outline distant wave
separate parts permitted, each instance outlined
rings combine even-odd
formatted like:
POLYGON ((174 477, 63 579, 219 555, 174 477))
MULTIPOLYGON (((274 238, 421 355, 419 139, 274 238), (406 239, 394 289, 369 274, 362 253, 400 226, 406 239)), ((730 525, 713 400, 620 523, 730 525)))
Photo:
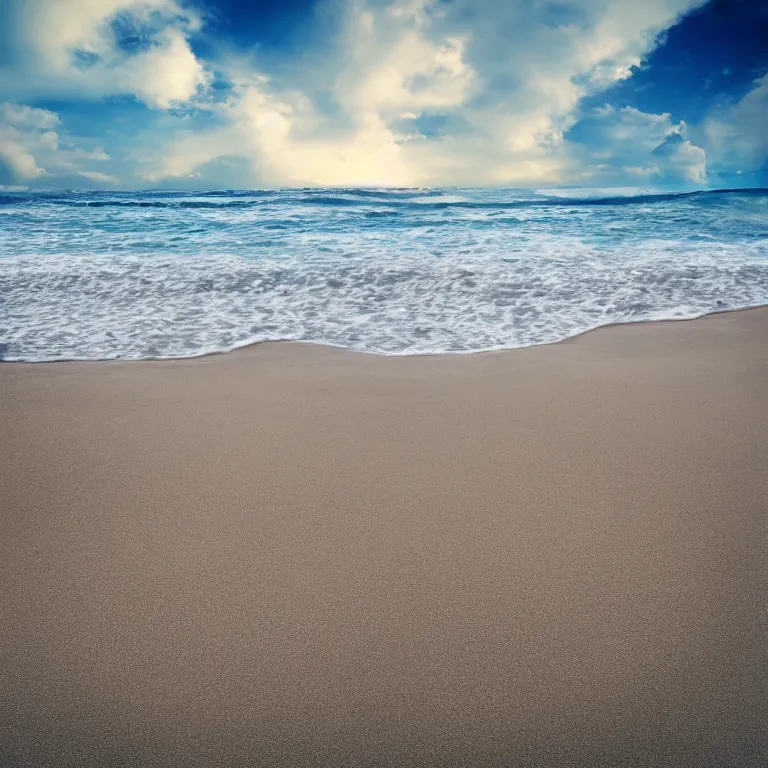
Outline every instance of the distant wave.
POLYGON ((395 207, 408 207, 412 205, 440 210, 450 208, 476 210, 531 208, 601 206, 632 206, 687 201, 692 203, 728 199, 768 199, 768 188, 702 190, 689 192, 649 193, 633 195, 587 197, 547 195, 514 190, 487 190, 488 200, 444 199, 452 190, 425 190, 407 189, 387 190, 365 189, 335 189, 321 190, 312 188, 305 190, 237 190, 185 193, 171 191, 126 193, 95 192, 79 191, 75 193, 46 193, 38 192, 0 194, 0 206, 41 204, 91 208, 166 208, 217 209, 258 207, 272 204, 291 203, 297 205, 339 207, 367 207, 384 204, 395 207), (526 197, 516 197, 517 192, 524 193, 526 197))
POLYGON ((588 198, 571 198, 553 197, 549 202, 561 205, 624 205, 672 202, 683 200, 705 200, 712 198, 731 196, 760 198, 761 197, 768 197, 768 188, 740 188, 734 189, 699 190, 698 191, 642 194, 630 196, 615 196, 588 198))

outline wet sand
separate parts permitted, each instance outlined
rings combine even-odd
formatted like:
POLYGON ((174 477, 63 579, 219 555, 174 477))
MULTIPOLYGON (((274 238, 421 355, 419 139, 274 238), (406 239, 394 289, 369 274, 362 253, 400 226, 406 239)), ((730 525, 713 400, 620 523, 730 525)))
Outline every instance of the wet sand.
POLYGON ((558 345, 470 356, 387 358, 298 344, 267 344, 220 356, 174 362, 0 364, 1 490, 0 766, 68 766, 766 766, 768 759, 768 310, 751 310, 690 321, 605 328, 558 345))

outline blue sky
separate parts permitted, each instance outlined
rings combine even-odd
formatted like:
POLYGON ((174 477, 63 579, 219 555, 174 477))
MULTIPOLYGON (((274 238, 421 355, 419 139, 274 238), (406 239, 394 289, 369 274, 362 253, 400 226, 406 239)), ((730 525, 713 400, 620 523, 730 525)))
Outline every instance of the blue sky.
POLYGON ((227 0, 5 0, 0 7, 0 185, 25 187, 186 188, 288 186, 443 186, 464 185, 694 188, 768 185, 768 0, 303 0, 274 2, 227 0))

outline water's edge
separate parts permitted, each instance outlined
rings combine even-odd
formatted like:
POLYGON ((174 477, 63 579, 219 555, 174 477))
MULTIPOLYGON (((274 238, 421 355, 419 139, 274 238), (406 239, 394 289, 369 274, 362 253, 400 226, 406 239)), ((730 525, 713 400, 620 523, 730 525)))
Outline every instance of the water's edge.
POLYGON ((768 190, 756 189, 606 197, 556 197, 526 190, 327 190, 213 193, 63 193, 8 196, 0 214, 0 360, 22 362, 182 359, 207 356, 267 342, 300 342, 390 356, 420 356, 473 354, 557 343, 607 325, 698 318, 710 313, 768 305, 768 190))
POLYGON ((435 352, 408 352, 386 353, 357 349, 320 341, 279 339, 247 342, 225 349, 196 354, 162 357, 130 358, 57 358, 32 360, 0 359, 0 366, 35 366, 74 363, 92 365, 119 365, 152 364, 202 360, 256 351, 267 346, 280 345, 319 347, 356 355, 375 358, 410 358, 465 357, 494 354, 513 354, 519 351, 539 347, 555 347, 576 342, 583 337, 611 329, 651 325, 680 324, 702 321, 719 316, 768 311, 768 303, 741 307, 720 309, 688 317, 677 317, 611 322, 585 329, 556 341, 474 350, 451 350, 435 352))

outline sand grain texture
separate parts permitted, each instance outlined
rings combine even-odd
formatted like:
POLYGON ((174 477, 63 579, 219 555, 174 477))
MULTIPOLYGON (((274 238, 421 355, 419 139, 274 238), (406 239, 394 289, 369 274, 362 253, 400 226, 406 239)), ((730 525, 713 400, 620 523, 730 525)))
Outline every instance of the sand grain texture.
POLYGON ((471 356, 387 358, 294 344, 268 344, 223 356, 176 362, 0 365, 2 444, 2 620, 0 632, 0 765, 5 766, 653 766, 765 766, 768 762, 768 589, 768 311, 754 310, 683 322, 607 328, 555 346, 471 356))

